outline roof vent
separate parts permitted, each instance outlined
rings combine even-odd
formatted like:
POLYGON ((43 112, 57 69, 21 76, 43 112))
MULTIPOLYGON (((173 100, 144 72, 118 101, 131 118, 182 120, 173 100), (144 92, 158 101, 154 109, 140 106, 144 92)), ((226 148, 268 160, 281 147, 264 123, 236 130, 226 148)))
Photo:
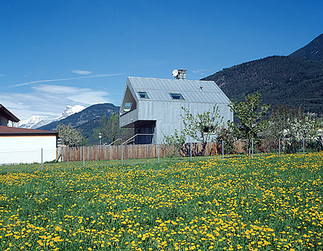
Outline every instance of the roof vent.
POLYGON ((186 71, 188 70, 180 69, 175 69, 174 71, 173 69, 172 75, 177 79, 181 79, 185 80, 186 78, 186 71))

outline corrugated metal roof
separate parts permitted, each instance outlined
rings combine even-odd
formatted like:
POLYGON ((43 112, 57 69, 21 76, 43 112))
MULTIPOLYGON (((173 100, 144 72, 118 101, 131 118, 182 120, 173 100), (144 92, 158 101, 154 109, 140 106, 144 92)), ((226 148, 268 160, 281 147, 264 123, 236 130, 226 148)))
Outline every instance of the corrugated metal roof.
POLYGON ((172 99, 169 93, 177 93, 181 94, 187 102, 198 103, 222 103, 227 104, 231 101, 227 97, 214 81, 187 80, 177 79, 162 79, 152 78, 132 77, 128 77, 128 81, 129 81, 133 89, 136 93, 138 100, 140 100, 139 93, 137 92, 146 92, 151 100, 162 101, 171 101, 172 99))

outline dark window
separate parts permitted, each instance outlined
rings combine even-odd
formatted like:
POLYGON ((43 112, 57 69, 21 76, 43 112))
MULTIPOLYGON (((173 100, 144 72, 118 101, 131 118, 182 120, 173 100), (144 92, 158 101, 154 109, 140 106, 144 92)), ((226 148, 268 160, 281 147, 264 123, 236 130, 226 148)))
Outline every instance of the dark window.
POLYGON ((145 92, 139 92, 139 94, 140 98, 145 99, 149 99, 148 94, 145 92))
POLYGON ((183 96, 181 94, 171 93, 170 94, 172 98, 172 99, 179 100, 184 100, 183 96))

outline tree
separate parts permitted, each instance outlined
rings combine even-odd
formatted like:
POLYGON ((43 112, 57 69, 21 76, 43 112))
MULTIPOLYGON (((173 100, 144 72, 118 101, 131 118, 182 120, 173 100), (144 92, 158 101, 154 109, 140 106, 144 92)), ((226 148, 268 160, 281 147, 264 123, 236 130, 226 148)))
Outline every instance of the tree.
POLYGON ((116 113, 109 116, 108 115, 104 115, 100 120, 100 127, 93 130, 95 138, 99 138, 100 133, 107 139, 107 143, 111 143, 123 137, 127 131, 127 129, 120 128, 119 123, 119 117, 118 113, 116 113))
POLYGON ((168 153, 167 155, 170 157, 170 161, 175 155, 180 153, 180 150, 185 142, 185 134, 182 133, 184 132, 178 132, 176 128, 174 134, 168 135, 164 135, 164 137, 163 141, 164 151, 165 151, 167 146, 169 146, 172 148, 169 148, 168 153))
POLYGON ((273 109, 273 111, 269 120, 269 124, 268 133, 274 141, 283 140, 283 148, 286 153, 293 153, 297 151, 301 146, 303 140, 309 143, 313 143, 318 142, 319 138, 318 131, 316 128, 315 121, 310 115, 306 115, 303 109, 295 106, 279 105, 273 109))
POLYGON ((319 118, 316 122, 317 122, 317 125, 316 126, 318 130, 317 129, 318 135, 318 137, 321 144, 321 148, 323 151, 323 118, 319 118))
POLYGON ((188 109, 182 107, 183 112, 184 110, 184 115, 181 116, 183 120, 184 128, 183 133, 191 137, 197 141, 202 143, 202 154, 205 155, 205 150, 207 142, 209 142, 212 136, 215 135, 218 128, 223 121, 223 117, 220 117, 219 108, 214 104, 213 108, 207 111, 200 114, 194 115, 190 113, 188 109))
POLYGON ((66 125, 62 124, 58 124, 56 131, 58 132, 58 136, 61 140, 61 144, 64 145, 71 146, 69 147, 74 147, 82 145, 83 139, 84 141, 82 134, 80 130, 73 128, 70 124, 66 125))
POLYGON ((252 139, 257 139, 259 133, 266 127, 266 123, 263 119, 264 115, 269 111, 270 106, 265 104, 262 106, 260 106, 261 102, 261 94, 257 93, 251 96, 249 95, 245 98, 245 102, 237 103, 233 101, 229 104, 230 109, 234 112, 235 115, 239 120, 238 124, 232 124, 233 127, 238 137, 241 138, 247 139, 248 143, 247 144, 247 148, 250 157, 251 151, 251 145, 252 139))
POLYGON ((237 140, 235 136, 234 131, 230 121, 228 121, 228 125, 227 126, 223 125, 220 127, 217 133, 217 142, 221 143, 223 141, 225 145, 225 151, 227 154, 231 154, 235 153, 235 149, 234 144, 236 141, 237 140))
POLYGON ((266 139, 268 146, 273 145, 275 148, 277 143, 280 140, 282 140, 284 149, 285 144, 288 139, 291 127, 291 121, 299 120, 299 119, 303 117, 304 113, 304 111, 298 107, 294 106, 283 105, 279 105, 275 107, 274 107, 272 111, 271 115, 269 119, 269 126, 266 135, 266 139))
POLYGON ((289 130, 290 126, 290 125, 289 121, 292 120, 303 117, 304 112, 303 111, 303 110, 295 106, 281 105, 279 105, 274 108, 271 115, 269 120, 270 124, 271 134, 274 135, 277 139, 282 138, 285 136, 286 130, 289 130))
POLYGON ((297 152, 297 146, 298 144, 299 146, 302 141, 310 142, 319 141, 319 138, 318 131, 315 127, 315 120, 313 119, 309 116, 303 116, 299 118, 294 118, 293 120, 289 120, 290 127, 288 133, 287 148, 287 152, 293 153, 292 152, 297 152))

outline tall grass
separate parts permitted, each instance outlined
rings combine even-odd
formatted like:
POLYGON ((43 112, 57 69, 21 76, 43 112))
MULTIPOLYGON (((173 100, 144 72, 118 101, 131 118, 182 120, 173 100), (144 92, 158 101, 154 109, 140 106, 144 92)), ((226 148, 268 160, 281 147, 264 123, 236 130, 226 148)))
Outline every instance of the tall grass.
POLYGON ((253 158, 232 158, 223 160, 219 158, 201 158, 192 162, 165 163, 159 164, 155 162, 133 163, 122 167, 116 163, 106 162, 87 162, 84 169, 80 163, 61 163, 45 165, 44 173, 35 165, 20 166, 24 171, 5 169, 0 176, 0 250, 141 250, 322 250, 323 201, 322 196, 323 153, 312 153, 305 155, 264 155, 253 158))

